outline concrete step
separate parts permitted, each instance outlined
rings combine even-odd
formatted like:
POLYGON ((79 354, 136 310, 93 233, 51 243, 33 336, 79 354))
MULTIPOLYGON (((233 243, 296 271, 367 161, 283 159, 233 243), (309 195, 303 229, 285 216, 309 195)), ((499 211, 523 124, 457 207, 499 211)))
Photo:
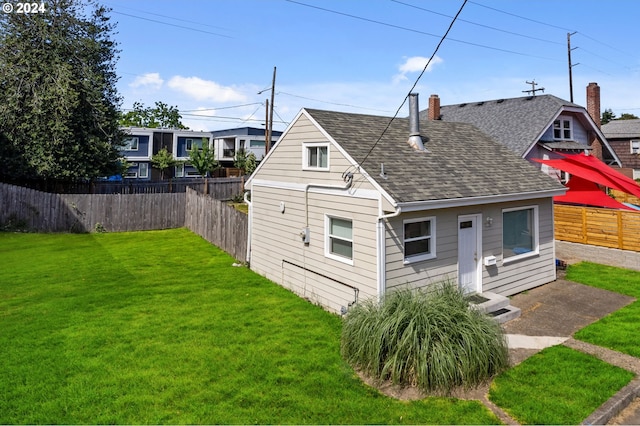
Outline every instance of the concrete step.
POLYGON ((470 303, 482 312, 494 317, 499 323, 503 323, 519 317, 521 313, 521 309, 510 305, 510 301, 507 297, 491 292, 483 292, 485 293, 475 294, 469 296, 470 303))
POLYGON ((470 303, 476 307, 479 311, 486 313, 496 311, 509 305, 511 301, 506 297, 495 293, 489 292, 483 292, 469 295, 469 299, 470 303))
POLYGON ((521 313, 521 309, 510 305, 507 306, 499 309, 500 310, 492 311, 488 312, 488 315, 492 316, 498 323, 502 324, 504 323, 520 317, 521 313))

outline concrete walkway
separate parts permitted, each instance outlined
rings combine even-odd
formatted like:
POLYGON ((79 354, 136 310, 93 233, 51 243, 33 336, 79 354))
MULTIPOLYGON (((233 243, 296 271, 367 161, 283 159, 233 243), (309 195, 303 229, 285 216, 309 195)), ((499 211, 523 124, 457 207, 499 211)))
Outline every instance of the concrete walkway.
MULTIPOLYGON (((561 274, 559 280, 511 297, 511 304, 523 310, 521 317, 503 324, 509 347, 512 364, 516 364, 548 346, 560 344, 590 354, 610 364, 615 365, 635 373, 638 377, 584 420, 584 424, 640 424, 640 359, 576 340, 571 337, 577 331, 636 300, 631 297, 565 280, 561 274)), ((504 423, 513 424, 517 423, 493 404, 487 404, 486 397, 481 399, 504 423)))

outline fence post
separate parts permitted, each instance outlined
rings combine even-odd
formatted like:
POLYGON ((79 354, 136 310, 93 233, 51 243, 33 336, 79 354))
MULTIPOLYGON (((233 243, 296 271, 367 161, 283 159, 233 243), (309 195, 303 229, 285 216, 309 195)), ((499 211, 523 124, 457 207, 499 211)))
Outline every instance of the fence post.
POLYGON ((587 245, 587 221, 586 208, 582 206, 581 210, 582 216, 582 235, 583 243, 587 245))
POLYGON ((622 215, 622 211, 619 210, 615 213, 617 213, 617 218, 618 238, 618 248, 620 249, 624 249, 624 243, 623 226, 622 215))

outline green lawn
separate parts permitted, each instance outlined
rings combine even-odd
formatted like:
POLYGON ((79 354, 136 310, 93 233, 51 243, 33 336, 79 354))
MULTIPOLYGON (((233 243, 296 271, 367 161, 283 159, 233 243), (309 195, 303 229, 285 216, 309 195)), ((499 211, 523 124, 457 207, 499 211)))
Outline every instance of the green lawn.
MULTIPOLYGON (((498 405, 504 408, 521 423, 532 424, 579 424, 597 408, 633 378, 632 373, 607 364, 593 357, 562 346, 556 346, 542 351, 501 375, 494 380, 490 393, 490 399, 498 405)), ((640 348, 638 344, 638 325, 640 321, 640 301, 636 301, 575 333, 575 338, 632 355, 640 358, 640 348)), ((635 297, 640 297, 640 272, 583 262, 569 267, 566 276, 569 280, 635 297)))
MULTIPOLYGON (((584 328, 575 334, 574 338, 605 347, 640 358, 640 349, 638 332, 640 321, 640 301, 636 301, 584 328)), ((640 299, 640 272, 592 263, 583 262, 570 266, 567 272, 566 278, 573 281, 627 295, 640 299)))
POLYGON ((276 424, 396 424, 400 423, 475 424, 498 423, 497 419, 479 402, 434 397, 412 403, 393 400, 362 384, 339 354, 341 319, 312 305, 245 268, 232 266, 234 259, 185 229, 163 231, 73 235, 0 233, 0 420, 0 424, 142 424, 276 424))
POLYGON ((489 398, 522 424, 579 424, 601 405, 633 379, 635 374, 608 364, 594 357, 560 345, 545 349, 513 368, 498 376, 491 385, 489 398))

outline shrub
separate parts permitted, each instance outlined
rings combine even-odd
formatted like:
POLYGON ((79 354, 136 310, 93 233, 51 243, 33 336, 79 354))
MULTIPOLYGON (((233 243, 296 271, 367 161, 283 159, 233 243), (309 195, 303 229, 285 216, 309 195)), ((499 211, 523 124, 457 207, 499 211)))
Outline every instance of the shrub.
POLYGON ((469 303, 455 285, 444 282, 435 285, 427 291, 403 289, 390 293, 380 303, 370 300, 357 305, 344 317, 341 345, 342 355, 353 367, 374 378, 382 380, 390 380, 395 384, 416 386, 425 392, 441 392, 450 393, 456 386, 475 387, 506 368, 508 364, 508 348, 501 328, 494 319, 470 307, 469 303))

